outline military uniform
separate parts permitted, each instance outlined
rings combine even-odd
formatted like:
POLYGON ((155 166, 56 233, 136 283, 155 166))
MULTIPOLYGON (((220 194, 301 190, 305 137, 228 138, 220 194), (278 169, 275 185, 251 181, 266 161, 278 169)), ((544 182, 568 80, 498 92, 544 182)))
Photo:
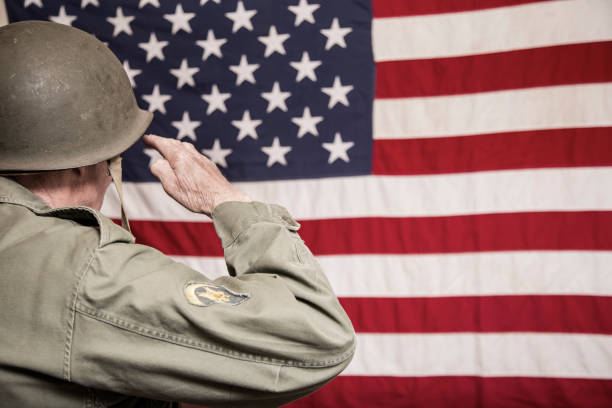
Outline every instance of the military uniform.
POLYGON ((297 234, 299 226, 283 207, 268 204, 229 202, 219 205, 211 216, 223 246, 230 276, 211 281, 203 275, 149 247, 135 244, 133 236, 93 209, 81 207, 51 209, 27 189, 9 179, 0 176, 0 405, 14 407, 136 407, 171 406, 168 400, 220 406, 278 406, 316 390, 345 368, 354 352, 354 330, 318 264, 297 234))

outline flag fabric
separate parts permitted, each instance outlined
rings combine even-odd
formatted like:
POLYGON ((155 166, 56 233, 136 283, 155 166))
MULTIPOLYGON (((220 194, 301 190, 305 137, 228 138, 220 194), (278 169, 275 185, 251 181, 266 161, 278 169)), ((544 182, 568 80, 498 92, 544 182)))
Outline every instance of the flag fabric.
MULTIPOLYGON (((190 142, 212 159, 239 188, 255 199, 285 205, 301 224, 301 235, 318 258, 357 330, 357 353, 347 371, 316 393, 290 405, 294 407, 446 407, 450 406, 509 407, 608 407, 612 405, 612 7, 610 0, 338 0, 326 2, 316 0, 82 1, 6 0, 9 20, 38 19, 67 23, 96 35, 116 53, 131 78, 139 104, 156 114, 150 132, 190 142)), ((168 198, 146 167, 155 154, 138 143, 125 154, 124 193, 133 230, 139 242, 151 245, 213 278, 226 274, 221 248, 211 223, 204 216, 190 213, 168 198)), ((120 214, 117 197, 109 190, 103 211, 114 218, 120 214)))

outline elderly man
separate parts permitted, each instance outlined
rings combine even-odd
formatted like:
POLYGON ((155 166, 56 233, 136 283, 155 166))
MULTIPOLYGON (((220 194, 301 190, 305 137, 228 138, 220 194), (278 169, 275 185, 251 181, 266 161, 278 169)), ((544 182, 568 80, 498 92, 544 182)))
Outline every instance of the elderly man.
POLYGON ((128 78, 114 55, 94 37, 74 28, 46 22, 21 22, 0 28, 0 172, 0 307, 0 393, 3 407, 134 407, 173 406, 178 401, 217 406, 278 406, 316 390, 344 369, 354 353, 354 331, 317 262, 296 233, 299 226, 283 207, 255 202, 232 186, 211 161, 199 154, 192 145, 155 136, 144 136, 144 142, 164 156, 150 168, 170 196, 193 212, 210 215, 223 246, 230 276, 212 280, 151 248, 135 244, 131 234, 99 213, 107 186, 114 180, 121 197, 120 162, 116 157, 139 139, 151 120, 151 114, 138 109, 128 78))

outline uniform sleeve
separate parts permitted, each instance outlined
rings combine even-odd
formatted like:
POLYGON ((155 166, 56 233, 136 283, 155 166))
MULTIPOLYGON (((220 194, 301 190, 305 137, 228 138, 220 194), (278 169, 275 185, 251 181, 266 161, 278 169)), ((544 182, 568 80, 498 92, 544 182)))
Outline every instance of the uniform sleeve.
POLYGON ((278 406, 316 390, 342 371, 350 361, 354 351, 354 331, 320 267, 297 233, 299 226, 282 207, 260 203, 229 202, 219 205, 213 213, 214 224, 222 243, 230 276, 212 280, 151 248, 126 242, 112 242, 96 250, 78 290, 71 341, 67 346, 71 354, 71 380, 89 387, 149 398, 222 406, 278 406))

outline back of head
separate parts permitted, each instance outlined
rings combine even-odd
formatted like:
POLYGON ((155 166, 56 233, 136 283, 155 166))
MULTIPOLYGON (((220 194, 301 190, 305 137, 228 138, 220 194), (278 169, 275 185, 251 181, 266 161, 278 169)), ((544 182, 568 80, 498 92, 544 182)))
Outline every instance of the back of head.
POLYGON ((0 139, 0 174, 66 169, 90 165, 118 156, 141 137, 152 119, 152 114, 138 108, 129 80, 122 65, 111 51, 92 35, 70 26, 40 21, 26 21, 0 27, 0 139))

